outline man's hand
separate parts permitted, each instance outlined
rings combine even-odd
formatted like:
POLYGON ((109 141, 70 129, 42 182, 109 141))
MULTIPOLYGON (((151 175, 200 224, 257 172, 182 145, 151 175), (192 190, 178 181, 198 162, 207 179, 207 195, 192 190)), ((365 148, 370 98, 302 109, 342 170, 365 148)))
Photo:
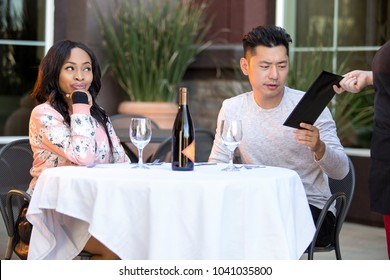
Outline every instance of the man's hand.
POLYGON ((295 138, 299 144, 305 145, 309 150, 315 153, 316 160, 321 160, 325 152, 325 145, 320 139, 319 129, 312 125, 305 123, 301 123, 300 126, 303 129, 298 129, 294 130, 295 136, 295 138))

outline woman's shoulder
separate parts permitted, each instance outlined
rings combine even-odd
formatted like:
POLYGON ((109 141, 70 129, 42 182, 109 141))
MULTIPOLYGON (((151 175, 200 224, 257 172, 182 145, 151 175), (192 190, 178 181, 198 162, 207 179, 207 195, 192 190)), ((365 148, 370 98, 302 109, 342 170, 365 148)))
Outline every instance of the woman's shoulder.
POLYGON ((42 103, 38 105, 35 106, 32 111, 34 113, 53 112, 57 112, 53 106, 46 102, 47 103, 42 103))
POLYGON ((33 109, 33 111, 38 112, 48 110, 52 110, 52 109, 54 110, 53 106, 52 106, 48 103, 43 103, 36 105, 33 109))
POLYGON ((63 119, 62 115, 51 105, 48 103, 43 103, 34 107, 31 113, 31 118, 39 118, 42 116, 50 116, 55 118, 59 118, 63 119))

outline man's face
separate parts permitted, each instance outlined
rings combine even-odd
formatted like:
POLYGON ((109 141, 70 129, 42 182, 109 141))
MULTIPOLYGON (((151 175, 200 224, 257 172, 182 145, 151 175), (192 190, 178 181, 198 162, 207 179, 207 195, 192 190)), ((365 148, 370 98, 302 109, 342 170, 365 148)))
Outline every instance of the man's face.
POLYGON ((283 45, 273 47, 257 46, 254 53, 247 52, 246 57, 240 60, 240 65, 243 72, 248 77, 254 92, 256 101, 264 101, 271 105, 278 105, 283 95, 284 86, 288 75, 289 65, 287 51, 283 45), (276 102, 278 104, 272 104, 276 102))

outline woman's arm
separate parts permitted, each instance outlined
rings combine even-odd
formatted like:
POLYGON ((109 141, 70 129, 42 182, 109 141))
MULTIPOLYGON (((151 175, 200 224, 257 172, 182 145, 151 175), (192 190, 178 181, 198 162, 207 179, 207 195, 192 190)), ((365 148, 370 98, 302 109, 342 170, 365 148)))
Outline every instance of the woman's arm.
MULTIPOLYGON (((61 114, 48 104, 43 104, 34 108, 30 120, 30 137, 33 145, 36 145, 39 150, 45 150, 60 157, 64 158, 78 165, 86 165, 94 162, 96 146, 96 128, 91 116, 89 114, 89 104, 77 104, 73 106, 74 113, 71 116, 70 126, 66 124, 61 114)), ((44 157, 44 152, 40 155, 44 157)))

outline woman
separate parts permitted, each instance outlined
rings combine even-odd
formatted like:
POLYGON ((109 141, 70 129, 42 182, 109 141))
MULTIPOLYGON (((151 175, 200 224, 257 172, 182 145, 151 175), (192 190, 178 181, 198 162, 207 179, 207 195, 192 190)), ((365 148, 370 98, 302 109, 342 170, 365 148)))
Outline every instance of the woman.
POLYGON ((355 93, 359 92, 367 86, 373 85, 375 90, 374 113, 374 125, 373 134, 371 142, 371 165, 369 181, 370 199, 370 204, 371 210, 382 214, 384 219, 384 223, 386 234, 388 254, 390 259, 390 109, 390 41, 387 41, 375 55, 372 62, 372 71, 367 71, 355 70, 345 74, 343 79, 340 83, 340 88, 334 85, 334 90, 338 93, 342 93, 344 90, 355 93))
MULTIPOLYGON (((100 67, 94 54, 88 47, 81 43, 66 40, 58 42, 52 46, 41 62, 39 68, 38 77, 31 96, 40 104, 33 109, 30 117, 29 132, 30 143, 34 154, 34 161, 31 171, 32 179, 28 191, 32 195, 37 179, 44 169, 58 166, 81 165, 88 165, 96 163, 107 163, 130 162, 125 153, 106 113, 95 101, 101 87, 101 74, 100 67)), ((116 255, 91 235, 83 250, 93 254, 92 259, 119 259, 116 255)))

